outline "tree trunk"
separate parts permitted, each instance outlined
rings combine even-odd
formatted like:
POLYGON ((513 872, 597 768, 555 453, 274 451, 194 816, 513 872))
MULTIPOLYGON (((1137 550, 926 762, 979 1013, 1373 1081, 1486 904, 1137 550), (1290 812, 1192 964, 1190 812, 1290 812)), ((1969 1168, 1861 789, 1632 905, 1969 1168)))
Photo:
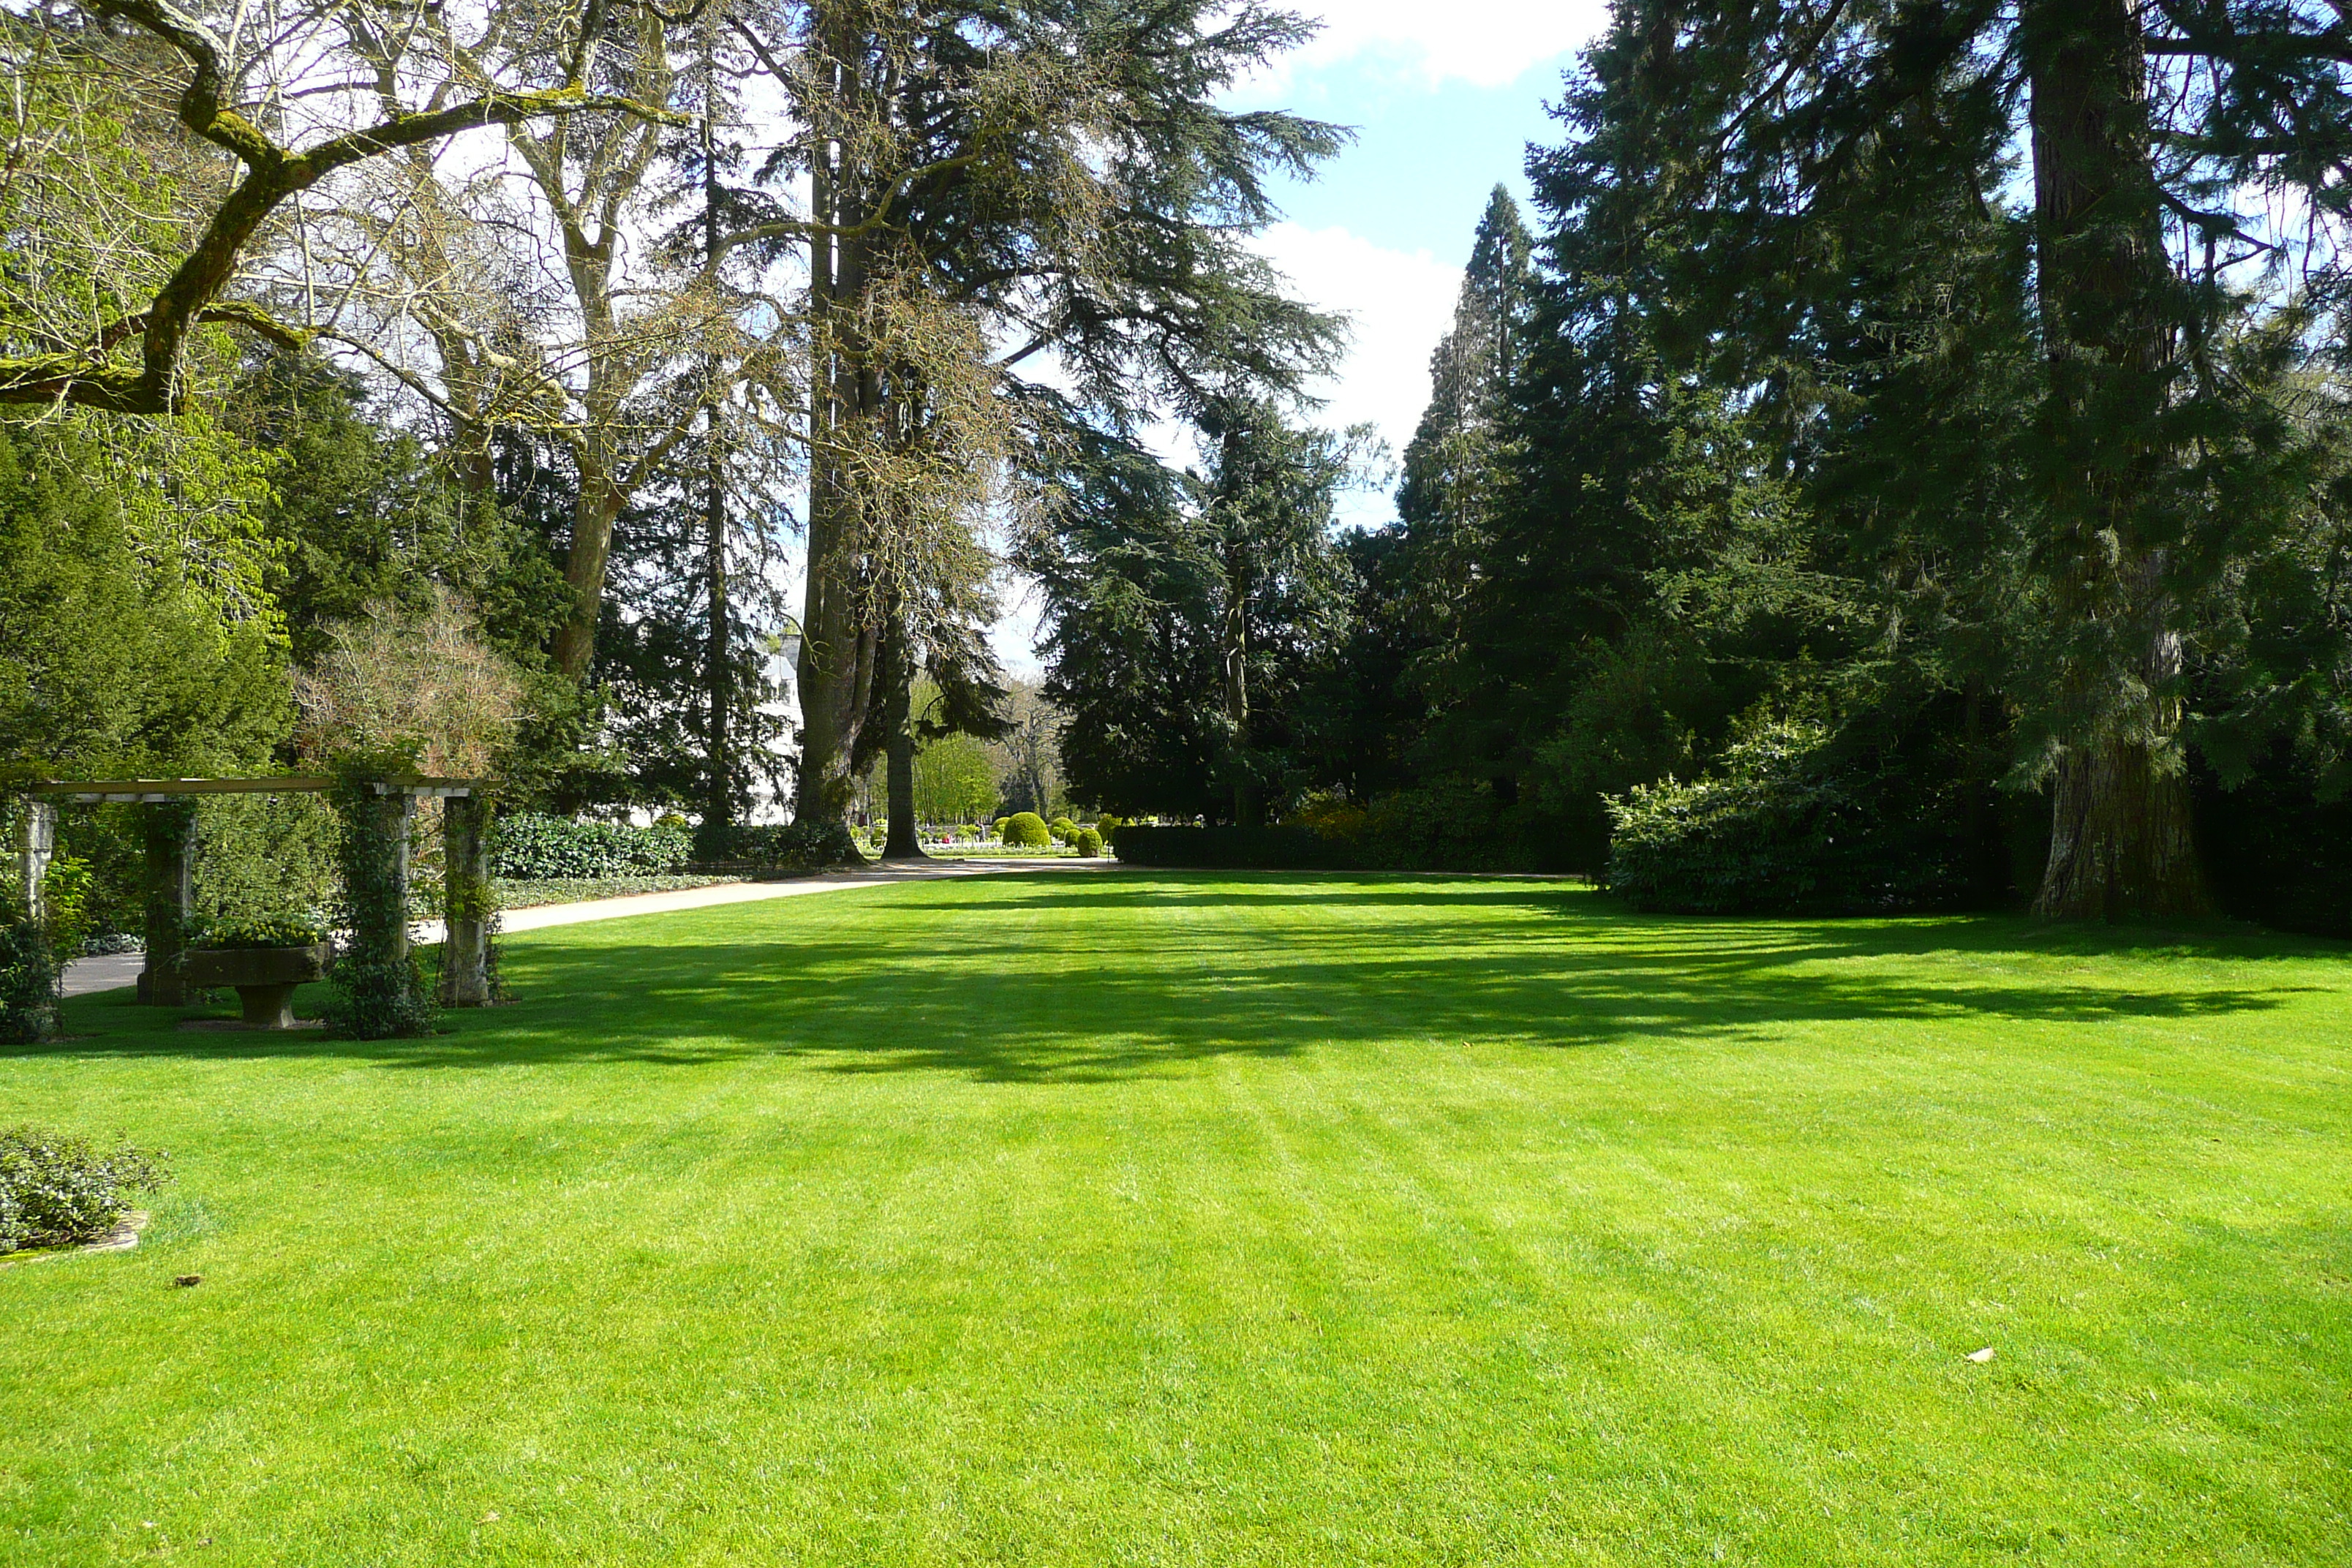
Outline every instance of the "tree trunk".
POLYGON ((889 735, 887 751, 888 831, 884 855, 885 859, 929 859, 920 843, 915 807, 914 764, 916 743, 910 727, 903 723, 893 727, 889 735))
POLYGON ((719 419, 715 407, 706 413, 707 466, 705 591, 708 609, 706 657, 708 780, 703 822, 703 836, 716 846, 722 842, 734 818, 734 764, 730 731, 734 699, 724 464, 719 444, 719 419))
MULTIPOLYGON (((795 818, 804 822, 845 820, 854 797, 853 757, 871 692, 877 640, 870 616, 859 614, 863 501, 845 454, 847 444, 863 437, 877 392, 858 317, 868 279, 864 240, 856 234, 834 235, 825 227, 855 228, 864 215, 846 141, 819 147, 812 173, 812 214, 820 228, 811 236, 812 312, 815 319, 808 557, 802 637, 796 672, 802 726, 795 818)), ((831 60, 830 107, 845 128, 856 114, 858 87, 853 68, 861 50, 853 8, 842 5, 817 28, 831 60)))
POLYGON ((574 597, 571 613, 558 631, 553 652, 557 668, 575 681, 585 681, 591 672, 614 521, 623 499, 606 473, 583 462, 580 492, 574 506, 573 535, 565 563, 565 577, 574 597))
POLYGON ((2105 641, 2111 652, 2075 652, 2058 697, 2066 729, 2062 731, 2052 850, 2035 911, 2054 919, 2198 914, 2210 910, 2190 834, 2188 793, 2178 758, 2179 646, 2164 585, 2166 560, 2144 521, 2175 461, 2158 428, 2169 395, 2172 323, 2146 94, 2145 45, 2133 0, 2034 0, 2021 16, 2020 40, 2030 80, 2039 298, 2051 382, 2042 416, 2055 574, 2053 599, 2063 635, 2105 641))

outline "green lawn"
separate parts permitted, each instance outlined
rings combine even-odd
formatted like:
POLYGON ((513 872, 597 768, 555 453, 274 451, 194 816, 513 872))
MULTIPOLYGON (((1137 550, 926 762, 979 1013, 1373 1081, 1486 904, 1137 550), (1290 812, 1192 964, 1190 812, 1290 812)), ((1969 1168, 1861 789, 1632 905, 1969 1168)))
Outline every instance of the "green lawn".
POLYGON ((182 1173, 137 1251, 0 1269, 0 1563, 2331 1563, 2352 1552, 2352 951, 2215 930, 2176 950, 1997 920, 1770 923, 1637 919, 1555 883, 1076 873, 919 884, 546 931, 509 944, 518 1003, 429 1041, 376 1045, 188 1033, 110 996, 68 1008, 79 1041, 0 1057, 0 1117, 167 1144, 182 1173))

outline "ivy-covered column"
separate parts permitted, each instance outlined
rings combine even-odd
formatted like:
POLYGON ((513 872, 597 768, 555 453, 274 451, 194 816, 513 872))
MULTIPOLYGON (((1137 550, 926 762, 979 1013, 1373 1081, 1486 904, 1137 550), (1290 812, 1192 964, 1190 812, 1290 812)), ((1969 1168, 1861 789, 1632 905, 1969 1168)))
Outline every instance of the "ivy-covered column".
POLYGON ((491 801, 479 793, 444 799, 445 892, 445 929, 440 999, 445 1007, 487 1007, 495 998, 495 968, 491 948, 496 905, 490 881, 491 801))
POLYGON ((182 798, 147 802, 142 810, 144 835, 144 893, 143 927, 145 963, 137 984, 137 1001, 146 1005, 174 1007, 188 1005, 190 988, 180 972, 194 904, 193 874, 195 856, 196 802, 182 798))
POLYGON ((433 1032, 434 1010, 411 950, 409 910, 410 835, 415 805, 406 788, 362 757, 341 763, 330 798, 341 825, 341 919, 345 945, 333 963, 330 976, 339 994, 334 1022, 343 1033, 362 1039, 423 1036, 433 1032))

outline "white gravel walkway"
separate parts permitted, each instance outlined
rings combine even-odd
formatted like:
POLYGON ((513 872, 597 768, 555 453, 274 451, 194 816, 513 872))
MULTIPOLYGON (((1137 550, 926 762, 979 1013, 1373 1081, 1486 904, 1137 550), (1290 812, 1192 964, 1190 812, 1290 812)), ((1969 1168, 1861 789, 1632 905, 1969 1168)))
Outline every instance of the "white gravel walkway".
MULTIPOLYGON (((786 880, 737 883, 509 910, 502 918, 503 930, 512 933, 596 921, 919 881, 1013 873, 1086 873, 1115 868, 1115 860, 1048 859, 1031 861, 943 860, 877 864, 869 869, 786 880)), ((127 953, 79 960, 66 965, 62 989, 68 997, 131 986, 143 967, 143 954, 127 953)), ((436 943, 444 934, 439 921, 420 923, 418 941, 436 943)))

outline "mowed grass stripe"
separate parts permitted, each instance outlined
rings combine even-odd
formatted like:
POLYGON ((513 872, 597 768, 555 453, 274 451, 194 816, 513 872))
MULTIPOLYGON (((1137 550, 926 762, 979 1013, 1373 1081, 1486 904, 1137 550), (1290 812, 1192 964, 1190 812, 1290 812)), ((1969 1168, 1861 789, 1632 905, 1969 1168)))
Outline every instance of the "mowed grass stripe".
POLYGON ((2180 950, 2004 921, 1711 922, 1630 918, 1561 885, 1412 879, 1106 875, 932 884, 533 933, 511 944, 519 1001, 432 1041, 370 1045, 191 1035, 105 998, 75 1005, 81 1042, 0 1057, 0 1110, 172 1145, 184 1173, 139 1253, 0 1271, 0 1564, 192 1556, 222 1563, 1630 1563, 2328 1562, 2351 1534, 2346 1473, 2352 971, 2343 950, 2212 931, 2180 950))

